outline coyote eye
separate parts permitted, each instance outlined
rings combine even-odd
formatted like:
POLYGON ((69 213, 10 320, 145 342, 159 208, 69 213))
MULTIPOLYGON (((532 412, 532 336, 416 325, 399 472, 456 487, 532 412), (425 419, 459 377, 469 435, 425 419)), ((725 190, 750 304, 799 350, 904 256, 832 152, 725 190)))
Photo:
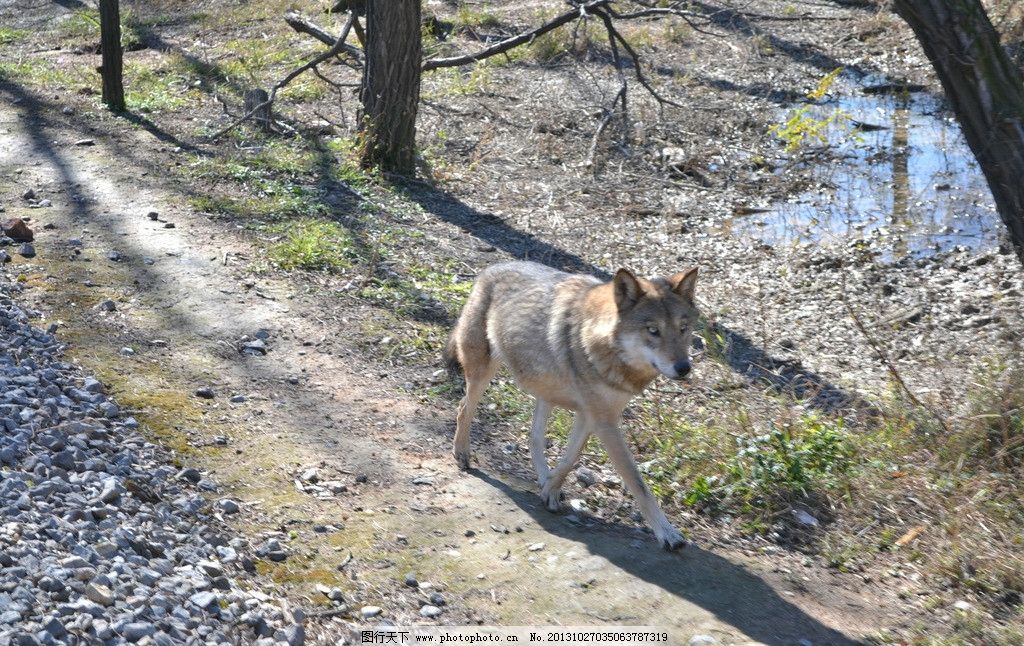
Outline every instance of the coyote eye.
POLYGON ((656 336, 656 337, 660 335, 660 332, 658 328, 653 326, 649 326, 648 325, 647 330, 652 336, 656 336))

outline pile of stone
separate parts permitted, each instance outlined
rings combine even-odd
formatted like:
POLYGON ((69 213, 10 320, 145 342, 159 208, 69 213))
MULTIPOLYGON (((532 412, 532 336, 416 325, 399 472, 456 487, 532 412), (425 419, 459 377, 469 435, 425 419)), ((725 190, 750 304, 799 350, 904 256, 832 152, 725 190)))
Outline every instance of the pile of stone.
POLYGON ((165 644, 277 643, 300 644, 305 640, 300 611, 290 611, 268 595, 244 585, 253 567, 250 545, 220 522, 221 509, 198 493, 211 485, 195 470, 172 466, 169 453, 144 439, 134 418, 126 416, 105 394, 103 385, 61 358, 62 346, 52 333, 30 325, 30 314, 11 300, 19 285, 0 280, 0 644, 165 644))

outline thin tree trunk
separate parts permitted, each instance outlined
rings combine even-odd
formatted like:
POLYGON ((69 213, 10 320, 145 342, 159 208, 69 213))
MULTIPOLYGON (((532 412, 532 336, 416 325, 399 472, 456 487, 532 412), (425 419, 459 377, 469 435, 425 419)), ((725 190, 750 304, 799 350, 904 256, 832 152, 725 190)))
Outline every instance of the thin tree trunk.
POLYGON ((894 9, 911 27, 936 71, 961 126, 967 141, 986 177, 1000 215, 1009 232, 1019 258, 1024 262, 1024 80, 1001 45, 999 37, 979 0, 895 0, 894 9))
POLYGON ((101 43, 102 65, 101 69, 102 83, 102 100, 112 111, 119 112, 126 110, 122 77, 122 53, 119 4, 118 0, 100 0, 99 5, 101 36, 101 43))
POLYGON ((365 64, 361 92, 363 113, 361 121, 362 153, 361 163, 365 167, 378 167, 383 170, 403 175, 415 175, 415 127, 419 96, 421 59, 420 0, 369 0, 366 4, 366 22, 365 64))

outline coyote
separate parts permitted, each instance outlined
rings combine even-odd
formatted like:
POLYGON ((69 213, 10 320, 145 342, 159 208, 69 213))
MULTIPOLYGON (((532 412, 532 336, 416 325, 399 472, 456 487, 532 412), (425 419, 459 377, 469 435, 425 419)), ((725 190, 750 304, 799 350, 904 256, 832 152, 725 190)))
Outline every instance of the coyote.
POLYGON ((536 398, 529 445, 543 500, 550 511, 559 510, 562 484, 591 434, 596 434, 661 546, 672 551, 686 544, 681 534, 670 523, 644 482, 619 427, 624 406, 660 373, 672 379, 685 379, 691 368, 689 353, 692 331, 699 314, 694 302, 697 268, 650 281, 621 268, 609 283, 587 275, 573 275, 531 262, 511 262, 494 265, 480 273, 444 351, 450 368, 463 371, 467 387, 458 411, 453 455, 462 469, 470 468, 470 425, 484 391, 502 363, 510 369, 520 386, 536 398), (555 405, 575 412, 575 420, 564 454, 555 468, 549 469, 545 456, 547 422, 555 405))

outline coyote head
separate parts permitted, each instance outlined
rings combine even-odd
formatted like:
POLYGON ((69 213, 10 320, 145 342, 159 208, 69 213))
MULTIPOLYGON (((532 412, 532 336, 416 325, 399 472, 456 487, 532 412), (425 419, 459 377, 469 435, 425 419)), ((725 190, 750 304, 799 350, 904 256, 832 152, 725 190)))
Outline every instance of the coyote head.
POLYGON ((694 302, 694 295, 698 270, 692 268, 668 277, 651 280, 639 279, 627 269, 620 269, 613 278, 613 291, 618 312, 617 336, 624 362, 638 369, 648 369, 652 367, 669 378, 684 379, 691 370, 690 358, 691 336, 699 314, 694 302))

